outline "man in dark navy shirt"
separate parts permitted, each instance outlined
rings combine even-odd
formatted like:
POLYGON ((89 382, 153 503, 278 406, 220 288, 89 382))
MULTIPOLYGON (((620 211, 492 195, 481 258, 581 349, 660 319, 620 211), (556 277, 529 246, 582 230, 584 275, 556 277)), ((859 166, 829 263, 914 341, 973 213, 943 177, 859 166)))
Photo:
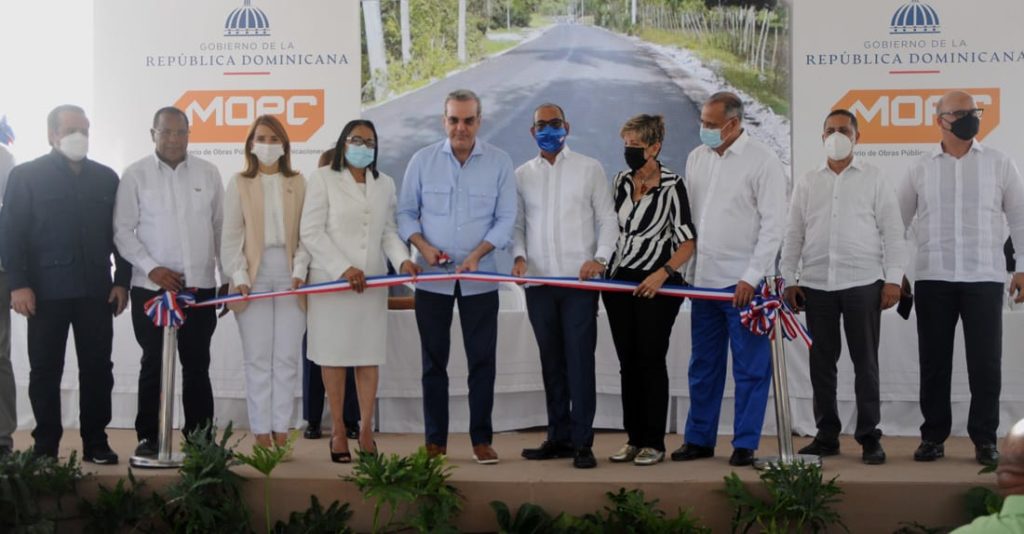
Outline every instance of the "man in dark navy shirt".
POLYGON ((62 433, 60 391, 69 326, 73 329, 79 372, 80 394, 80 422, 84 460, 100 464, 117 464, 118 458, 108 445, 105 429, 111 418, 113 316, 120 314, 127 305, 131 266, 118 255, 114 246, 112 216, 118 178, 114 171, 87 158, 89 122, 81 107, 66 105, 55 108, 48 116, 48 136, 53 149, 49 154, 15 167, 10 174, 0 221, 0 253, 8 276, 12 309, 28 318, 28 348, 30 367, 29 395, 36 423, 33 435, 36 453, 56 458, 62 433), (112 254, 116 268, 113 282, 110 273, 112 254))

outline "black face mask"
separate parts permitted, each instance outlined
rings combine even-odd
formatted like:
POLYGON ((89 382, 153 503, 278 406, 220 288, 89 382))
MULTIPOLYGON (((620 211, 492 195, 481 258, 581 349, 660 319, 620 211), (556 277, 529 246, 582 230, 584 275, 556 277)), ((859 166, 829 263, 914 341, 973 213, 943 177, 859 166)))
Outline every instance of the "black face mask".
POLYGON ((980 119, 972 114, 970 114, 956 120, 951 123, 951 132, 960 139, 965 141, 973 139, 978 133, 980 128, 980 119))
POLYGON ((635 172, 646 164, 647 159, 644 153, 646 148, 638 147, 630 147, 626 146, 624 152, 625 160, 630 169, 635 172))

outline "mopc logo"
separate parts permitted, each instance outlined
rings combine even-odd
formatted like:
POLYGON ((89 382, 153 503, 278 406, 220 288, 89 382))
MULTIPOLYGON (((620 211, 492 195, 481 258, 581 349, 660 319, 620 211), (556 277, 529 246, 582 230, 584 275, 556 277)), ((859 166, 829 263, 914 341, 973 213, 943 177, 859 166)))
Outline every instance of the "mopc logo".
POLYGON ((292 142, 303 142, 308 140, 323 126, 325 117, 324 90, 320 89, 304 90, 246 90, 186 91, 174 104, 188 116, 191 128, 190 141, 196 143, 240 142, 244 140, 249 128, 257 116, 267 114, 272 115, 280 119, 287 129, 292 142))
MULTIPOLYGON (((834 105, 832 109, 847 109, 857 116, 861 134, 860 144, 926 144, 940 141, 941 133, 936 125, 935 107, 941 96, 952 89, 910 89, 906 90, 885 89, 881 90, 850 90, 834 105)), ((977 107, 984 109, 978 139, 983 139, 999 126, 1000 118, 1000 88, 967 88, 962 90, 974 96, 977 107)))

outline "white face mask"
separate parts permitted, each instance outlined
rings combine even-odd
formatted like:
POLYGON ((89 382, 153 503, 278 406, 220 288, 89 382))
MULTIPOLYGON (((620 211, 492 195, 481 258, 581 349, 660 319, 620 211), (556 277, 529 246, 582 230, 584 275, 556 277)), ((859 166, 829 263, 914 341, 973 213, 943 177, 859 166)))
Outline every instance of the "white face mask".
POLYGON ((76 132, 59 139, 58 149, 64 156, 73 161, 80 161, 85 158, 88 152, 89 142, 88 136, 80 132, 76 132))
POLYGON ((267 166, 272 165, 278 161, 284 154, 284 149, 282 144, 275 144, 253 143, 252 152, 262 164, 267 166))
POLYGON ((841 161, 846 159, 851 155, 854 145, 853 141, 847 136, 839 132, 834 132, 825 139, 824 144, 825 151, 828 158, 833 161, 841 161))

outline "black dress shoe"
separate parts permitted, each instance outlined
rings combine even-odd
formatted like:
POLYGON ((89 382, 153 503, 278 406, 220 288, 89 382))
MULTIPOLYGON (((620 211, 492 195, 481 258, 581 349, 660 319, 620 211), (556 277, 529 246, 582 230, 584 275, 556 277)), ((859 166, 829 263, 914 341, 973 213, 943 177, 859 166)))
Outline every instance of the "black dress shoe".
POLYGON ((305 430, 303 435, 305 439, 320 439, 322 436, 321 424, 317 423, 309 423, 305 430))
POLYGON ((944 444, 923 440, 914 453, 914 460, 921 462, 933 461, 944 457, 944 444))
POLYGON ((355 440, 359 439, 360 433, 359 428, 357 424, 353 426, 346 426, 346 437, 351 440, 355 440))
POLYGON ((158 444, 156 440, 147 438, 140 440, 134 452, 134 456, 145 457, 156 457, 158 454, 158 444))
POLYGON ((820 457, 833 456, 840 454, 840 447, 838 441, 831 443, 821 440, 816 437, 812 442, 798 451, 799 454, 816 455, 820 457))
POLYGON ((884 464, 886 460, 886 455, 880 443, 877 439, 866 439, 862 444, 862 463, 869 465, 877 465, 884 464))
POLYGON ((671 461, 689 461, 704 458, 709 458, 714 456, 714 447, 706 447, 688 443, 684 443, 681 447, 671 453, 671 461))
POLYGON ((729 464, 733 466, 748 466, 753 464, 754 460, 754 450, 745 448, 735 448, 729 460, 729 464))
POLYGON ((99 445, 93 446, 83 451, 83 460, 89 462, 101 465, 114 465, 118 464, 119 459, 117 454, 111 450, 108 444, 104 443, 99 445))
POLYGON ((978 445, 975 446, 976 459, 979 464, 986 466, 994 466, 998 464, 1000 455, 995 444, 987 443, 978 445))
POLYGON ((590 447, 583 447, 575 450, 573 460, 573 467, 582 469, 593 468, 597 466, 597 461, 590 447))
POLYGON ((544 460, 558 458, 568 458, 575 457, 577 452, 569 443, 559 443, 546 440, 537 448, 526 448, 522 450, 521 456, 528 460, 544 460))

